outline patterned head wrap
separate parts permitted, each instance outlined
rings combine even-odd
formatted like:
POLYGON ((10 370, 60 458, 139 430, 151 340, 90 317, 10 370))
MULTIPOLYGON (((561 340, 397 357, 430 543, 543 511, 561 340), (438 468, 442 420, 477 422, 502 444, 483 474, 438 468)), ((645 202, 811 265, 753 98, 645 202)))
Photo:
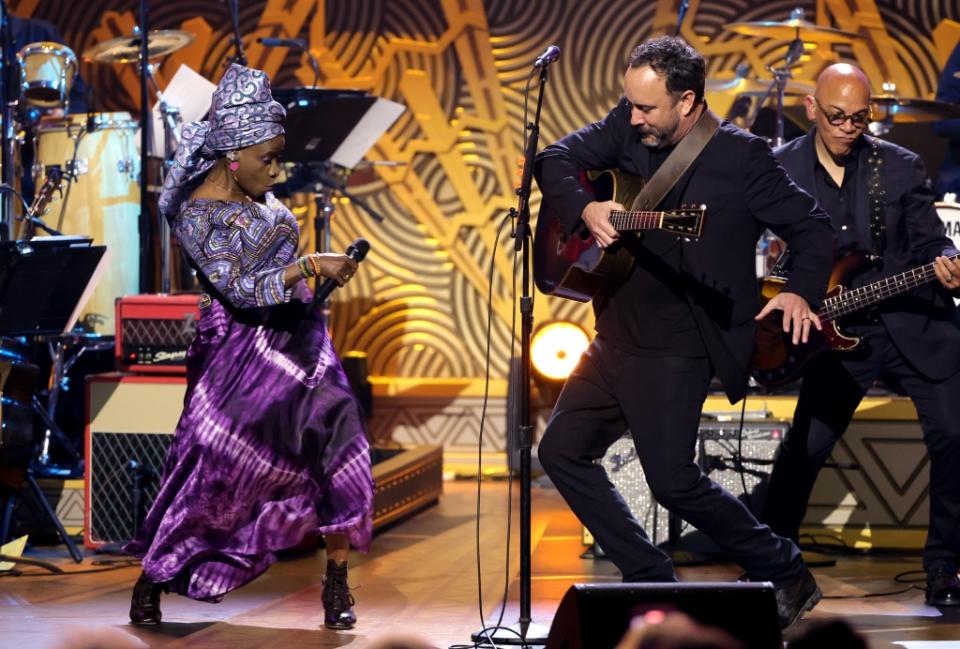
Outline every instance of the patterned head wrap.
POLYGON ((283 124, 285 110, 279 103, 273 100, 267 75, 263 72, 233 63, 226 71, 213 95, 208 121, 194 122, 184 125, 174 161, 165 179, 159 202, 160 213, 171 222, 176 217, 181 205, 202 178, 225 152, 248 147, 264 142, 284 133, 283 124))

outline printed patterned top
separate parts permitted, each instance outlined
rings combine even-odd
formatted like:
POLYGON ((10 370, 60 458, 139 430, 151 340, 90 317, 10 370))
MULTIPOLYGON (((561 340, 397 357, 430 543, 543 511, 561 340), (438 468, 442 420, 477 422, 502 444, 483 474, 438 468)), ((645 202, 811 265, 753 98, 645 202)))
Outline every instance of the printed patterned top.
POLYGON ((266 204, 232 202, 210 199, 192 199, 184 204, 174 223, 173 231, 191 260, 230 304, 240 308, 263 307, 288 302, 293 292, 284 287, 284 269, 297 258, 299 231, 295 216, 271 194, 267 194, 266 204))

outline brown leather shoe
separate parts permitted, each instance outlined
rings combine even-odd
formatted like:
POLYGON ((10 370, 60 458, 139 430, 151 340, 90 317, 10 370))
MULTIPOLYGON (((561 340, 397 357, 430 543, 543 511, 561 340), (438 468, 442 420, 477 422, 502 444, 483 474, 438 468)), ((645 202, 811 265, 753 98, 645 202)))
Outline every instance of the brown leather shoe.
POLYGON ((155 625, 161 622, 162 616, 160 605, 160 595, 164 589, 162 585, 153 582, 142 572, 134 587, 131 600, 130 617, 131 624, 140 625, 155 625))
POLYGON ((339 565, 332 560, 328 560, 322 595, 322 600, 325 612, 324 621, 325 628, 343 630, 353 628, 357 620, 352 608, 355 602, 348 585, 347 574, 348 567, 346 562, 339 565))

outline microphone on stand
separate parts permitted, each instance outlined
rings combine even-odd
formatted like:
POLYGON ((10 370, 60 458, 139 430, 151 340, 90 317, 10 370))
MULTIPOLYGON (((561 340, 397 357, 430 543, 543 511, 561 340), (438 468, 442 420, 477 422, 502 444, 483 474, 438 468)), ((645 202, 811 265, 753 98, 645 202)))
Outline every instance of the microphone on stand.
POLYGON ((560 47, 550 44, 534 62, 534 68, 543 68, 558 59, 560 55, 560 47))
POLYGON ((689 8, 689 0, 681 0, 680 5, 678 12, 678 16, 677 23, 675 31, 675 36, 679 36, 684 19, 687 12, 689 8))
MULTIPOLYGON (((346 249, 345 254, 352 259, 359 263, 363 260, 369 251, 370 245, 368 241, 362 237, 357 239, 346 249)), ((330 294, 337 286, 337 282, 331 278, 327 278, 317 290, 314 296, 313 303, 316 304, 325 301, 330 294)))
POLYGON ((269 47, 286 47, 307 50, 307 45, 304 39, 281 38, 273 37, 259 37, 256 42, 269 47))
POLYGON ((306 39, 283 38, 273 37, 258 37, 257 42, 267 47, 284 47, 301 50, 309 56, 311 68, 314 73, 314 78, 313 87, 316 88, 320 77, 320 68, 317 60, 313 53, 309 48, 306 39))

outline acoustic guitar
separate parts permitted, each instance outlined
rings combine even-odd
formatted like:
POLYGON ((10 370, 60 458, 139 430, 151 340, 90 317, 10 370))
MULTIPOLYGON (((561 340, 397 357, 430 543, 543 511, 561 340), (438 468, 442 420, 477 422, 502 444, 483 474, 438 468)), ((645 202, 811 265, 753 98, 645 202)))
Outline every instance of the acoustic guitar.
MULTIPOLYGON (((554 206, 545 198, 541 205, 537 221, 533 249, 533 272, 536 286, 542 293, 583 302, 590 301, 607 281, 621 279, 632 269, 634 259, 631 253, 618 243, 604 250, 597 245, 592 235, 584 227, 582 232, 570 235, 563 228, 554 206)), ((617 170, 583 172, 580 183, 599 201, 615 200, 628 208, 623 211, 611 211, 610 222, 618 232, 635 232, 644 230, 659 229, 690 239, 698 239, 702 233, 707 206, 703 206, 663 211, 649 211, 632 209, 644 184, 643 179, 617 170)))
MULTIPOLYGON (((855 251, 845 255, 838 260, 832 270, 825 299, 817 314, 821 321, 822 331, 811 328, 808 342, 794 346, 790 335, 782 331, 782 312, 775 311, 758 323, 751 373, 758 383, 768 387, 778 387, 799 379, 807 363, 819 353, 829 350, 850 352, 858 348, 861 339, 845 334, 841 328, 843 318, 918 287, 928 284, 936 279, 932 262, 854 289, 845 288, 845 283, 875 259, 871 254, 855 251)), ((782 291, 786 278, 770 276, 762 279, 761 296, 764 304, 782 291)))

